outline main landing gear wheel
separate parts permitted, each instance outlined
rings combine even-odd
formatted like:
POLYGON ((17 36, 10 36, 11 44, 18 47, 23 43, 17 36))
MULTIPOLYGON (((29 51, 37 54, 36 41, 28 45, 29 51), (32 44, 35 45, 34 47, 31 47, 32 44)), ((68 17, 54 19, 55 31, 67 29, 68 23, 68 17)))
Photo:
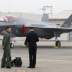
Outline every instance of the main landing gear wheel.
POLYGON ((57 40, 55 43, 56 48, 60 48, 61 46, 61 41, 57 40))

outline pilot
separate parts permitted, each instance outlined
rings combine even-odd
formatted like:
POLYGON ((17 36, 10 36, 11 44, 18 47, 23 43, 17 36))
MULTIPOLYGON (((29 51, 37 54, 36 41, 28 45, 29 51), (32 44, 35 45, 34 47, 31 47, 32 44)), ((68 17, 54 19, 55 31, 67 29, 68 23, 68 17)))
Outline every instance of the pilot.
POLYGON ((25 44, 29 49, 29 67, 27 68, 35 68, 36 64, 36 56, 37 50, 37 46, 36 42, 40 41, 39 40, 39 38, 36 32, 32 29, 30 29, 30 30, 26 37, 25 44))
POLYGON ((5 29, 5 32, 3 38, 2 45, 4 53, 2 59, 1 64, 1 68, 7 67, 5 68, 11 68, 11 57, 10 44, 10 40, 11 28, 7 26, 5 29))

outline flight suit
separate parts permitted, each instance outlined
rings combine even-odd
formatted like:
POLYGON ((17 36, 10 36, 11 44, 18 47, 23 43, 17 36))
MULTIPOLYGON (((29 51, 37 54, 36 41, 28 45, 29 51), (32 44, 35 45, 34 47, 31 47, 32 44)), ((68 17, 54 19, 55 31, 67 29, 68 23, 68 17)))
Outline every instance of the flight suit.
POLYGON ((36 42, 39 41, 38 35, 33 31, 32 31, 28 33, 26 37, 25 44, 26 45, 28 46, 29 50, 29 62, 30 62, 29 66, 33 68, 35 67, 36 63, 36 56, 37 50, 37 46, 36 42))
POLYGON ((9 32, 5 32, 2 43, 3 47, 3 51, 4 51, 1 64, 1 67, 11 67, 11 57, 10 44, 10 33, 9 32))

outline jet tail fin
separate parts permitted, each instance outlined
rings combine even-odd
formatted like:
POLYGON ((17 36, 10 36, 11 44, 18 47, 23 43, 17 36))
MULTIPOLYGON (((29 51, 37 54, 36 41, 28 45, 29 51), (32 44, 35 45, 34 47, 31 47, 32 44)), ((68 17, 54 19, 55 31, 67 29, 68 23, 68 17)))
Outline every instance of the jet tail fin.
POLYGON ((67 18, 62 26, 63 27, 70 27, 72 22, 72 15, 70 15, 68 19, 67 18))
POLYGON ((46 14, 44 13, 41 20, 43 22, 48 22, 48 14, 46 14))

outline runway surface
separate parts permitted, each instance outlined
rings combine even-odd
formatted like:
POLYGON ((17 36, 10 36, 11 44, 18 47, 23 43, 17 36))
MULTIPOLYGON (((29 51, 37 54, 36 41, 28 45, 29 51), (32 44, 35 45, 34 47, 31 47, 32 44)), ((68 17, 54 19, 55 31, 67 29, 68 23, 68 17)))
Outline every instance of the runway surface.
MULTIPOLYGON (((28 49, 26 48, 13 48, 15 49, 11 49, 11 51, 12 59, 16 57, 17 57, 17 56, 22 58, 23 64, 21 68, 16 68, 12 67, 11 69, 5 69, 7 68, 3 69, 0 68, 0 72, 72 72, 72 49, 71 48, 67 49, 68 48, 64 49, 66 48, 62 49, 63 48, 59 49, 51 48, 52 49, 48 48, 38 48, 37 55, 37 65, 35 69, 31 69, 27 68, 28 64, 29 64, 28 59, 28 49)), ((0 48, 0 62, 2 57, 3 52, 2 48, 0 48)))

